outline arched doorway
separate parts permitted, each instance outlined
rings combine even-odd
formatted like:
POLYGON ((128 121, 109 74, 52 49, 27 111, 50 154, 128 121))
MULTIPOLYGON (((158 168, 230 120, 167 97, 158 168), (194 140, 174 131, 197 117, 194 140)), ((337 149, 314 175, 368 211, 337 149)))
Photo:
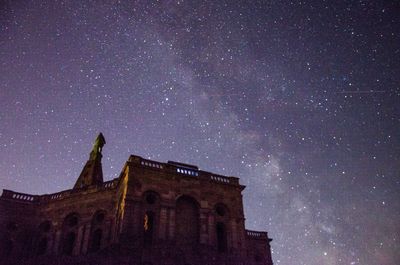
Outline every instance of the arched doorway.
POLYGON ((178 244, 184 245, 197 244, 199 240, 199 215, 198 204, 195 199, 188 196, 181 196, 176 203, 176 240, 178 244))

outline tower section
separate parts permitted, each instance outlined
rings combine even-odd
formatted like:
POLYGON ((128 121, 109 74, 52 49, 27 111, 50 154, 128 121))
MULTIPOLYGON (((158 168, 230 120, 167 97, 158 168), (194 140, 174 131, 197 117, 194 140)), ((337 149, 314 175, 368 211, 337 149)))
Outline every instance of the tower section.
POLYGON ((104 137, 101 132, 97 137, 94 143, 93 148, 90 154, 89 160, 86 163, 82 171, 73 188, 74 189, 86 188, 92 185, 95 185, 103 183, 103 176, 101 160, 102 158, 102 148, 106 142, 104 137))

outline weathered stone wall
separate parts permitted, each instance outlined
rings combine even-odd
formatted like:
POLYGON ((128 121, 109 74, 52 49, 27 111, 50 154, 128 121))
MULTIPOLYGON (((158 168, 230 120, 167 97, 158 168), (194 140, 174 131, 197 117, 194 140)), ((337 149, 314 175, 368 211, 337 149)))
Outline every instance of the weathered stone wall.
POLYGON ((90 240, 94 232, 93 228, 96 228, 99 240, 98 245, 99 249, 105 248, 115 241, 115 222, 117 202, 116 201, 117 181, 115 181, 81 190, 70 190, 50 195, 34 196, 5 191, 0 199, 0 234, 3 244, 1 253, 2 257, 30 257, 40 255, 57 255, 62 253, 67 234, 74 233, 73 248, 70 254, 75 255, 86 254, 89 249, 90 240), (71 225, 66 223, 68 216, 76 216, 76 224, 71 225), (95 216, 99 219, 94 220, 95 216))
POLYGON ((64 191, 54 194, 37 196, 4 191, 0 199, 0 234, 2 241, 0 256, 4 264, 127 264, 203 265, 208 264, 256 264, 271 265, 269 239, 266 233, 246 231, 244 225, 242 193, 244 187, 239 184, 238 178, 222 176, 199 170, 194 166, 177 163, 161 163, 144 159, 137 156, 131 156, 117 179, 97 185, 64 191))
POLYGON ((51 230, 45 234, 49 238, 48 253, 55 254, 62 252, 63 242, 68 231, 74 232, 76 238, 72 255, 86 254, 90 248, 90 239, 93 233, 93 228, 100 229, 102 233, 101 237, 100 248, 103 248, 113 243, 115 230, 116 208, 117 204, 116 199, 116 189, 103 189, 95 187, 75 193, 71 193, 68 197, 57 200, 53 200, 41 206, 40 209, 41 222, 51 221, 51 230), (76 215, 78 221, 72 230, 69 224, 65 224, 66 218, 70 215, 76 215), (105 216, 99 218, 99 220, 94 220, 97 214, 101 213, 105 216))
POLYGON ((268 234, 265 232, 252 231, 246 230, 247 252, 247 260, 249 265, 252 264, 257 265, 255 264, 260 264, 273 265, 272 261, 270 247, 270 243, 271 239, 269 239, 268 234))
MULTIPOLYGON (((0 257, 8 258, 17 255, 23 257, 31 256, 33 251, 31 247, 30 247, 35 239, 35 223, 37 223, 38 217, 38 206, 32 203, 31 198, 29 195, 17 193, 13 198, 11 194, 9 198, 4 198, 0 199, 0 245, 0 257)), ((9 193, 11 191, 4 191, 3 194, 9 193)))
MULTIPOLYGON (((211 260, 225 260, 229 257, 238 261, 240 257, 246 257, 246 243, 244 223, 242 195, 243 186, 239 185, 237 178, 220 176, 202 171, 186 169, 173 165, 144 160, 132 155, 128 163, 129 171, 129 176, 127 194, 125 200, 125 214, 122 234, 128 237, 127 244, 131 244, 133 249, 141 249, 146 239, 146 233, 144 227, 144 219, 147 212, 154 213, 154 231, 152 231, 152 248, 160 248, 164 245, 174 246, 177 251, 181 253, 179 258, 191 264, 201 264, 202 260, 196 252, 202 247, 204 252, 203 257, 207 257, 211 260), (198 222, 180 217, 179 209, 177 203, 181 197, 190 198, 197 209, 198 222), (183 247, 178 237, 182 229, 188 233, 192 225, 197 226, 197 238, 183 247), (155 201, 149 205, 147 198, 148 194, 154 194, 155 201), (196 249, 191 255, 190 249, 196 249)), ((151 252, 154 258, 154 251, 151 252)))

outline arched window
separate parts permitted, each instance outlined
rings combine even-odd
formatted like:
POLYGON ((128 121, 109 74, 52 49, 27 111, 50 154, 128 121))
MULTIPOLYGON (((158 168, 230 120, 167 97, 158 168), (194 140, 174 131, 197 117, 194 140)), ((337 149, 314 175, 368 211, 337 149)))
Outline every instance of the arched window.
POLYGON ((158 207, 159 206, 160 198, 159 194, 157 192, 149 190, 150 191, 146 191, 143 195, 143 201, 146 208, 147 209, 154 209, 158 207))
POLYGON ((153 192, 148 192, 145 197, 145 200, 147 204, 152 205, 156 203, 157 197, 153 192))
POLYGON ((195 199, 187 196, 181 196, 176 203, 176 239, 178 244, 194 244, 198 243, 199 239, 199 215, 198 204, 195 199))
POLYGON ((102 234, 102 230, 101 229, 97 229, 93 232, 92 236, 90 252, 95 252, 99 250, 101 247, 102 234))
POLYGON ((52 225, 51 221, 47 220, 42 222, 41 222, 39 226, 38 227, 38 232, 39 232, 36 239, 36 254, 39 255, 45 255, 48 247, 48 235, 52 227, 52 225))
POLYGON ((91 232, 89 246, 89 252, 95 252, 101 249, 103 237, 103 230, 105 229, 104 224, 105 226, 106 212, 102 210, 98 210, 93 216, 92 218, 91 227, 91 232))
POLYGON ((157 192, 149 190, 143 193, 143 226, 142 224, 144 246, 147 247, 151 246, 158 236, 157 231, 159 217, 160 209, 160 196, 157 192))
POLYGON ((74 213, 70 213, 72 214, 67 215, 63 223, 63 228, 61 249, 61 253, 65 255, 72 255, 75 247, 76 241, 76 236, 78 232, 79 224, 79 218, 78 214, 74 213))
POLYGON ((144 240, 144 244, 145 246, 149 246, 151 245, 153 240, 154 222, 154 213, 151 211, 147 211, 144 216, 143 224, 144 240))
POLYGON ((217 248, 218 252, 222 253, 227 251, 228 247, 228 227, 230 218, 229 211, 226 205, 222 203, 219 203, 215 205, 214 210, 215 214, 216 226, 215 225, 217 248))

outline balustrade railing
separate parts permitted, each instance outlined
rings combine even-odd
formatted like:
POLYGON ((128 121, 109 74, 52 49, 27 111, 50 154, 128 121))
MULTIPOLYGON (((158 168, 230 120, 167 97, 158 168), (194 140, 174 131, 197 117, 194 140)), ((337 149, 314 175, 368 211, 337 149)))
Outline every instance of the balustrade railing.
POLYGON ((154 161, 148 160, 142 160, 141 163, 141 165, 149 167, 157 168, 159 169, 163 169, 163 165, 160 163, 154 161))
POLYGON ((8 190, 4 190, 2 196, 2 197, 15 200, 29 202, 34 202, 38 200, 39 196, 37 195, 33 195, 22 193, 20 193, 8 190))
POLYGON ((225 183, 230 183, 230 179, 228 177, 220 176, 212 175, 211 174, 210 179, 213 181, 225 183))
POLYGON ((266 232, 254 231, 250 230, 246 230, 246 234, 248 237, 262 239, 268 239, 268 233, 266 232))
MULTIPOLYGON (((234 177, 229 177, 213 174, 209 172, 199 170, 196 166, 187 165, 174 162, 175 163, 162 163, 150 160, 147 160, 137 156, 131 156, 129 160, 130 162, 134 161, 138 161, 139 165, 146 167, 150 167, 159 170, 165 170, 170 172, 177 173, 194 177, 199 179, 218 183, 223 184, 235 185, 239 185, 238 178, 234 177)), ((38 195, 33 195, 21 193, 16 192, 8 190, 3 190, 1 197, 4 198, 21 201, 32 203, 46 201, 58 200, 62 199, 82 190, 83 189, 77 189, 73 190, 71 189, 52 194, 38 195)), ((103 189, 110 189, 115 188, 118 182, 118 179, 114 179, 103 183, 96 186, 98 188, 103 189)))
MULTIPOLYGON (((0 197, 4 198, 19 201, 31 203, 43 202, 47 201, 58 200, 68 197, 72 194, 77 192, 82 189, 76 190, 71 190, 62 191, 57 193, 52 194, 36 195, 27 194, 16 192, 9 190, 4 190, 0 197)), ((105 182, 98 185, 95 187, 102 189, 102 190, 107 189, 111 189, 117 186, 117 180, 111 180, 106 182, 105 182)))
POLYGON ((132 155, 129 161, 138 163, 142 166, 149 167, 160 170, 164 170, 171 173, 176 173, 192 177, 196 177, 202 180, 207 180, 218 183, 223 184, 239 185, 238 178, 234 177, 229 177, 213 174, 209 172, 198 170, 197 166, 193 166, 191 165, 185 166, 185 164, 174 162, 169 161, 168 163, 162 163, 155 161, 144 159, 138 156, 134 156, 132 155))

